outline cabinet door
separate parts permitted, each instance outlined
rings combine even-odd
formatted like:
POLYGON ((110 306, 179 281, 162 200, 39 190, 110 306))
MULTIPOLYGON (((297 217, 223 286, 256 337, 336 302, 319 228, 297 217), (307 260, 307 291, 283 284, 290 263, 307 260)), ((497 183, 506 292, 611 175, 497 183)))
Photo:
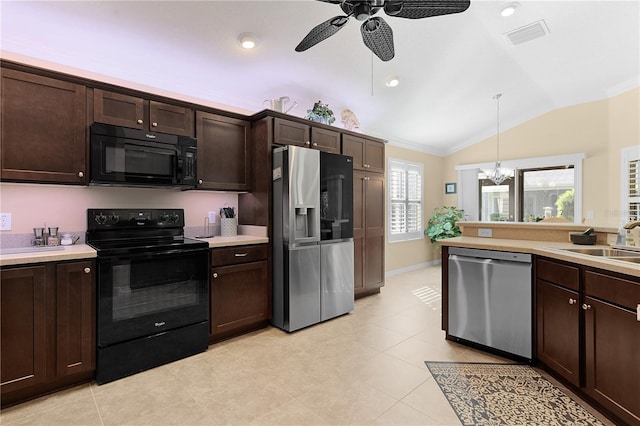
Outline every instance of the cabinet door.
POLYGON ((0 145, 1 179, 6 180, 57 183, 86 184, 86 90, 84 86, 54 79, 8 69, 2 69, 1 106, 1 132, 0 145))
POLYGON ((197 164, 198 188, 206 189, 250 191, 250 168, 249 125, 247 121, 212 114, 198 111, 197 116, 197 132, 198 154, 197 164))
POLYGON ((95 317, 94 266, 92 261, 81 261, 83 262, 62 263, 57 265, 56 272, 56 373, 59 377, 93 370, 95 363, 95 317))
POLYGON ((275 118, 274 121, 274 134, 273 143, 279 145, 293 145, 306 147, 310 147, 310 127, 307 125, 291 121, 275 118))
POLYGON ((353 225, 354 245, 354 288, 356 292, 363 289, 365 285, 364 276, 364 251, 365 231, 364 227, 365 221, 365 210, 364 206, 365 198, 365 183, 366 173, 361 171, 354 171, 353 176, 353 183, 354 187, 353 194, 353 213, 354 221, 353 225))
POLYGON ((106 91, 99 89, 94 89, 93 93, 94 109, 94 115, 93 120, 96 122, 138 129, 148 130, 148 124, 146 120, 145 103, 144 99, 123 94, 106 91))
POLYGON ((353 166, 354 170, 365 170, 365 148, 366 140, 363 138, 345 134, 344 133, 342 143, 342 154, 353 157, 353 166))
POLYGON ((365 145, 364 166, 367 170, 371 172, 384 173, 384 165, 385 159, 384 144, 380 142, 369 140, 367 140, 365 145))
POLYGON ((46 304, 45 291, 46 275, 44 266, 2 270, 0 284, 0 301, 1 305, 0 320, 0 340, 2 351, 0 359, 0 371, 1 393, 5 393, 35 385, 44 382, 46 375, 46 304))
POLYGON ((536 302, 537 358, 547 366, 564 377, 576 386, 580 386, 579 362, 579 325, 580 307, 578 293, 549 283, 539 279, 536 282, 536 302))
POLYGON ((230 266, 224 266, 212 268, 211 283, 211 316, 210 333, 213 340, 219 336, 230 335, 234 331, 270 319, 269 304, 270 291, 267 274, 268 268, 267 261, 260 261, 230 266))
POLYGON ((636 317, 636 313, 589 297, 585 297, 585 339, 586 391, 590 396, 623 419, 627 424, 640 424, 640 394, 638 386, 640 382, 640 364, 637 357, 640 352, 640 322, 636 317))
POLYGON ((194 136, 194 112, 192 109, 179 106, 162 103, 154 101, 149 101, 149 130, 177 135, 192 137, 194 136))
POLYGON ((365 255, 364 266, 365 275, 364 278, 366 288, 374 288, 382 286, 384 282, 384 174, 377 174, 367 173, 365 180, 365 232, 364 251, 365 255))
POLYGON ((316 149, 327 152, 340 154, 340 132, 319 128, 311 128, 311 146, 316 149))

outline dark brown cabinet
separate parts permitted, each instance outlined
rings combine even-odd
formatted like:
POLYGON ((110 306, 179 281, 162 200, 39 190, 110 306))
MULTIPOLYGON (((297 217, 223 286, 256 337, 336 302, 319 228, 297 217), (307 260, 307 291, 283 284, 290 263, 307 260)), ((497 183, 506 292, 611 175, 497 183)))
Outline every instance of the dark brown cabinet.
POLYGON ((189 108, 145 99, 125 94, 95 88, 93 92, 93 121, 103 123, 132 128, 192 137, 194 136, 194 111, 189 108))
POLYGON ((619 276, 615 274, 542 258, 538 258, 536 265, 536 315, 537 357, 540 362, 586 394, 608 411, 627 424, 640 424, 640 395, 637 391, 640 380, 640 365, 636 359, 640 349, 640 323, 637 319, 636 307, 640 300, 640 281, 637 277, 619 276))
POLYGON ((1 298, 1 342, 2 346, 1 369, 1 391, 3 404, 11 403, 59 388, 91 379, 95 365, 95 278, 93 261, 73 261, 2 269, 0 282, 1 298))
POLYGON ((344 134, 342 142, 342 154, 352 156, 354 160, 354 170, 363 170, 371 172, 384 173, 384 164, 385 158, 384 143, 361 137, 354 136, 349 134, 344 134))
POLYGON ((47 371, 46 345, 47 323, 45 289, 46 279, 45 266, 26 267, 2 270, 0 283, 1 323, 0 340, 2 351, 0 362, 1 391, 2 395, 12 391, 34 386, 45 381, 47 371))
POLYGON ((373 291, 377 292, 384 284, 384 175, 376 173, 370 173, 359 171, 354 171, 354 283, 356 296, 369 293, 373 291))
POLYGON ((86 131, 86 91, 85 86, 65 81, 11 69, 2 68, 1 104, 1 138, 0 159, 2 180, 30 182, 74 184, 85 185, 87 176, 86 131))
POLYGON ((198 162, 197 166, 198 188, 203 189, 241 191, 250 191, 251 150, 249 144, 249 135, 250 125, 247 121, 199 111, 196 115, 196 123, 198 147, 198 162))
POLYGON ((585 389, 587 394, 607 409, 613 412, 625 422, 629 424, 640 424, 640 393, 637 388, 640 381, 640 364, 637 359, 637 355, 640 351, 640 322, 637 318, 636 306, 640 303, 640 278, 635 280, 612 276, 600 272, 587 270, 584 274, 584 300, 581 306, 584 312, 585 348, 585 389))
POLYGON ((215 249, 211 250, 210 303, 210 340, 214 342, 235 336, 251 330, 261 328, 267 325, 271 315, 271 289, 268 274, 268 245, 254 245, 215 249))
POLYGON ((312 127, 308 125, 297 122, 285 120, 280 118, 274 118, 274 134, 273 143, 280 145, 293 145, 317 149, 327 152, 334 153, 340 153, 341 149, 339 132, 319 127, 312 127))

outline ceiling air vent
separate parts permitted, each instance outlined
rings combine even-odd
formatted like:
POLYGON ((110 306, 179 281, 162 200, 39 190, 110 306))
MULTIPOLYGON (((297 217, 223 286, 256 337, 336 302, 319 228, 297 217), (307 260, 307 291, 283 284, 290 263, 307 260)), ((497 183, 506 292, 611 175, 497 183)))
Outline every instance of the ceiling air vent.
POLYGON ((544 36, 549 33, 548 27, 544 19, 539 21, 535 22, 506 33, 505 34, 510 41, 511 41, 513 45, 518 45, 544 36))

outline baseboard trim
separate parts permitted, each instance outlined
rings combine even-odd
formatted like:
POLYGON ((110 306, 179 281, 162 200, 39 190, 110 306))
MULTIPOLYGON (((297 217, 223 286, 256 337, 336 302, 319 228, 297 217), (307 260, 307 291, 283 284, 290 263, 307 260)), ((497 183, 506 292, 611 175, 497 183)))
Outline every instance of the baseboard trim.
POLYGON ((406 267, 389 271, 385 271, 385 278, 391 277, 397 275, 404 273, 413 271, 441 264, 441 259, 431 261, 413 265, 406 267))

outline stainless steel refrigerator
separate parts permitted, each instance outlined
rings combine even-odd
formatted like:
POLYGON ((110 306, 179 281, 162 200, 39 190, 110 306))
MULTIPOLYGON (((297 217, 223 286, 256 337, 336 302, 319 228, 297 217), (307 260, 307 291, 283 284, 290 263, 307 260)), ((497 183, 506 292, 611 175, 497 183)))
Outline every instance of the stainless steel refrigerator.
POLYGON ((284 330, 291 332, 349 312, 354 309, 353 193, 353 180, 352 158, 301 147, 289 146, 273 150, 273 307, 272 324, 284 330))

